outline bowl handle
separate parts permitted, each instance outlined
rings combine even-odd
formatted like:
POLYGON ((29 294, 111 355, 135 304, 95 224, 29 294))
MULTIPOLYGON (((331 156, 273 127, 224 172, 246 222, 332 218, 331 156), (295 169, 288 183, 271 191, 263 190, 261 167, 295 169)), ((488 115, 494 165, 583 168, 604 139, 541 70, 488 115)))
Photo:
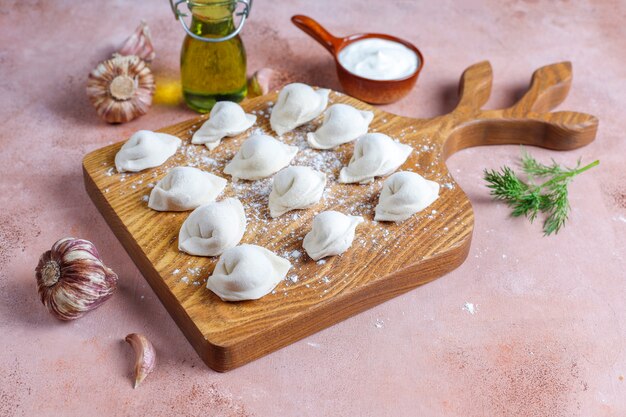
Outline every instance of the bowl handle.
POLYGON ((331 34, 315 20, 307 16, 301 15, 294 15, 291 19, 292 23, 310 36, 327 49, 331 54, 335 55, 337 52, 339 47, 344 39, 335 37, 331 34))

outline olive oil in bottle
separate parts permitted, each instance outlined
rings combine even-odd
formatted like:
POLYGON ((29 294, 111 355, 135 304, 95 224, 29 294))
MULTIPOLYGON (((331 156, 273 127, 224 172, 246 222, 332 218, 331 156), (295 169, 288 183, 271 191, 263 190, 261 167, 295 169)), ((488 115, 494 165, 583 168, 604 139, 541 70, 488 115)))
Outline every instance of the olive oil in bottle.
POLYGON ((239 35, 229 36, 236 30, 233 15, 237 2, 233 0, 188 0, 188 5, 192 15, 189 31, 204 40, 187 35, 184 40, 181 52, 181 81, 184 100, 191 109, 203 113, 210 111, 216 102, 226 100, 238 102, 245 98, 247 91, 246 66, 246 55, 244 47, 239 35))

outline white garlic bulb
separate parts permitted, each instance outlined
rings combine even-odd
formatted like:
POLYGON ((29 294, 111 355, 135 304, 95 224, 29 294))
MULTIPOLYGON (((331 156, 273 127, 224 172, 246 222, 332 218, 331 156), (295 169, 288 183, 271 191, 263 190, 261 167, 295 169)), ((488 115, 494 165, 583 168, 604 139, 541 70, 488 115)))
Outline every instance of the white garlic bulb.
POLYGON ((96 108, 98 115, 108 123, 125 123, 146 113, 151 106, 155 87, 155 82, 151 71, 143 60, 134 55, 126 56, 115 54, 113 58, 102 62, 89 74, 86 91, 92 105, 96 108))
POLYGON ((116 288, 118 277, 112 270, 104 265, 97 250, 93 244, 87 240, 71 238, 63 238, 56 242, 51 249, 42 255, 36 268, 36 276, 39 295, 42 302, 52 314, 61 320, 71 320, 81 317, 84 313, 94 309, 110 298, 116 288))

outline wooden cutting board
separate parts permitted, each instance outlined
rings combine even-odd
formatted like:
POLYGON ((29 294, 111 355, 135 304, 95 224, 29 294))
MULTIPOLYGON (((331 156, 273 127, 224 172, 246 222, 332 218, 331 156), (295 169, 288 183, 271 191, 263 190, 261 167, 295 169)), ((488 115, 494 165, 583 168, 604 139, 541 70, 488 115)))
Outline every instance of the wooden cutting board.
MULTIPOLYGON (((467 69, 461 77, 459 105, 451 114, 430 119, 414 119, 390 114, 342 94, 332 92, 329 99, 334 103, 345 103, 376 112, 369 131, 383 132, 414 147, 414 152, 400 169, 414 171, 441 184, 440 198, 425 210, 400 224, 373 222, 373 214, 382 182, 381 178, 370 185, 339 184, 330 179, 325 196, 319 204, 311 209, 290 213, 277 219, 270 219, 266 203, 272 179, 249 182, 229 183, 223 196, 238 196, 244 204, 249 224, 242 242, 264 246, 289 259, 294 265, 287 278, 271 293, 259 300, 234 303, 223 302, 204 286, 216 262, 215 258, 192 257, 177 250, 177 237, 180 226, 189 213, 157 213, 146 206, 152 185, 174 166, 192 165, 228 178, 221 170, 251 131, 260 130, 272 134, 269 124, 269 111, 276 98, 276 93, 246 101, 243 105, 246 111, 258 114, 257 123, 253 129, 233 139, 227 139, 213 152, 190 143, 191 136, 207 116, 160 129, 183 139, 183 147, 161 167, 133 174, 118 174, 114 167, 114 157, 122 142, 92 152, 84 158, 84 179, 87 192, 146 279, 205 363, 217 371, 227 371, 260 357, 411 289, 435 279, 458 267, 468 255, 474 222, 470 201, 448 172, 444 161, 451 154, 466 147, 490 144, 525 144, 557 149, 573 149, 594 140, 598 122, 595 117, 581 113, 565 112, 549 113, 566 97, 571 81, 570 63, 560 63, 541 68, 534 73, 529 91, 514 107, 500 110, 481 111, 490 94, 492 74, 489 62, 482 62, 467 69), (362 215, 367 221, 357 228, 357 236, 351 249, 342 255, 315 262, 308 258, 301 245, 302 239, 309 230, 314 214, 327 209, 362 215)), ((298 144, 301 149, 294 163, 314 166, 337 178, 340 167, 350 159, 353 144, 343 145, 335 151, 313 151, 303 143, 304 132, 313 130, 321 123, 319 118, 284 137, 285 142, 298 144)))

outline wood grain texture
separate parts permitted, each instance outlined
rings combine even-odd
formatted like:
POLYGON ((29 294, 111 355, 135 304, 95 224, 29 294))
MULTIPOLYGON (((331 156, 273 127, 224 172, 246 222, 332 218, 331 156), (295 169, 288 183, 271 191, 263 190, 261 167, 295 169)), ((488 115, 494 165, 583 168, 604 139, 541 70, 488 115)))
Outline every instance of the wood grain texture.
MULTIPOLYGON (((134 174, 117 174, 112 161, 122 142, 88 153, 83 163, 86 190, 139 269, 205 363, 215 370, 224 371, 240 366, 402 293, 437 278, 458 267, 468 254, 473 229, 473 212, 469 200, 450 175, 444 160, 457 150, 472 146, 492 144, 521 143, 556 149, 570 149, 587 144, 594 139, 598 121, 593 116, 570 112, 549 113, 567 94, 571 80, 571 68, 568 62, 540 68, 534 73, 529 91, 516 105, 506 109, 481 111, 490 94, 492 71, 488 61, 467 68, 461 79, 459 105, 451 114, 430 119, 412 119, 389 114, 345 95, 332 92, 331 100, 374 111, 375 117, 370 130, 384 132, 416 149, 401 169, 414 171, 442 184, 440 198, 425 210, 400 224, 372 222, 382 179, 367 186, 330 182, 325 197, 316 207, 271 220, 267 206, 267 193, 271 179, 250 183, 229 184, 223 196, 238 196, 246 208, 249 224, 242 242, 264 246, 283 256, 291 253, 295 279, 282 281, 275 291, 259 300, 234 303, 224 302, 204 287, 217 259, 190 256, 177 251, 177 237, 180 226, 188 214, 155 212, 147 207, 144 197, 150 193, 149 184, 158 181, 171 167, 188 164, 225 176, 220 171, 250 132, 225 141, 213 152, 189 143, 192 133, 205 120, 205 116, 162 129, 183 139, 184 147, 161 167, 134 174), (301 239, 309 231, 313 214, 329 209, 363 215, 367 221, 358 228, 354 246, 343 255, 329 258, 323 263, 311 261, 301 247, 301 239)), ((270 132, 267 116, 276 93, 243 102, 246 111, 256 111, 259 117, 255 128, 270 132)), ((334 153, 320 153, 326 158, 336 154, 337 163, 325 165, 331 175, 337 176, 341 165, 350 159, 353 144, 344 144, 334 153)), ((297 143, 305 131, 313 130, 320 123, 319 119, 283 137, 286 142, 297 143)), ((302 163, 314 162, 313 150, 302 148, 302 163)))

